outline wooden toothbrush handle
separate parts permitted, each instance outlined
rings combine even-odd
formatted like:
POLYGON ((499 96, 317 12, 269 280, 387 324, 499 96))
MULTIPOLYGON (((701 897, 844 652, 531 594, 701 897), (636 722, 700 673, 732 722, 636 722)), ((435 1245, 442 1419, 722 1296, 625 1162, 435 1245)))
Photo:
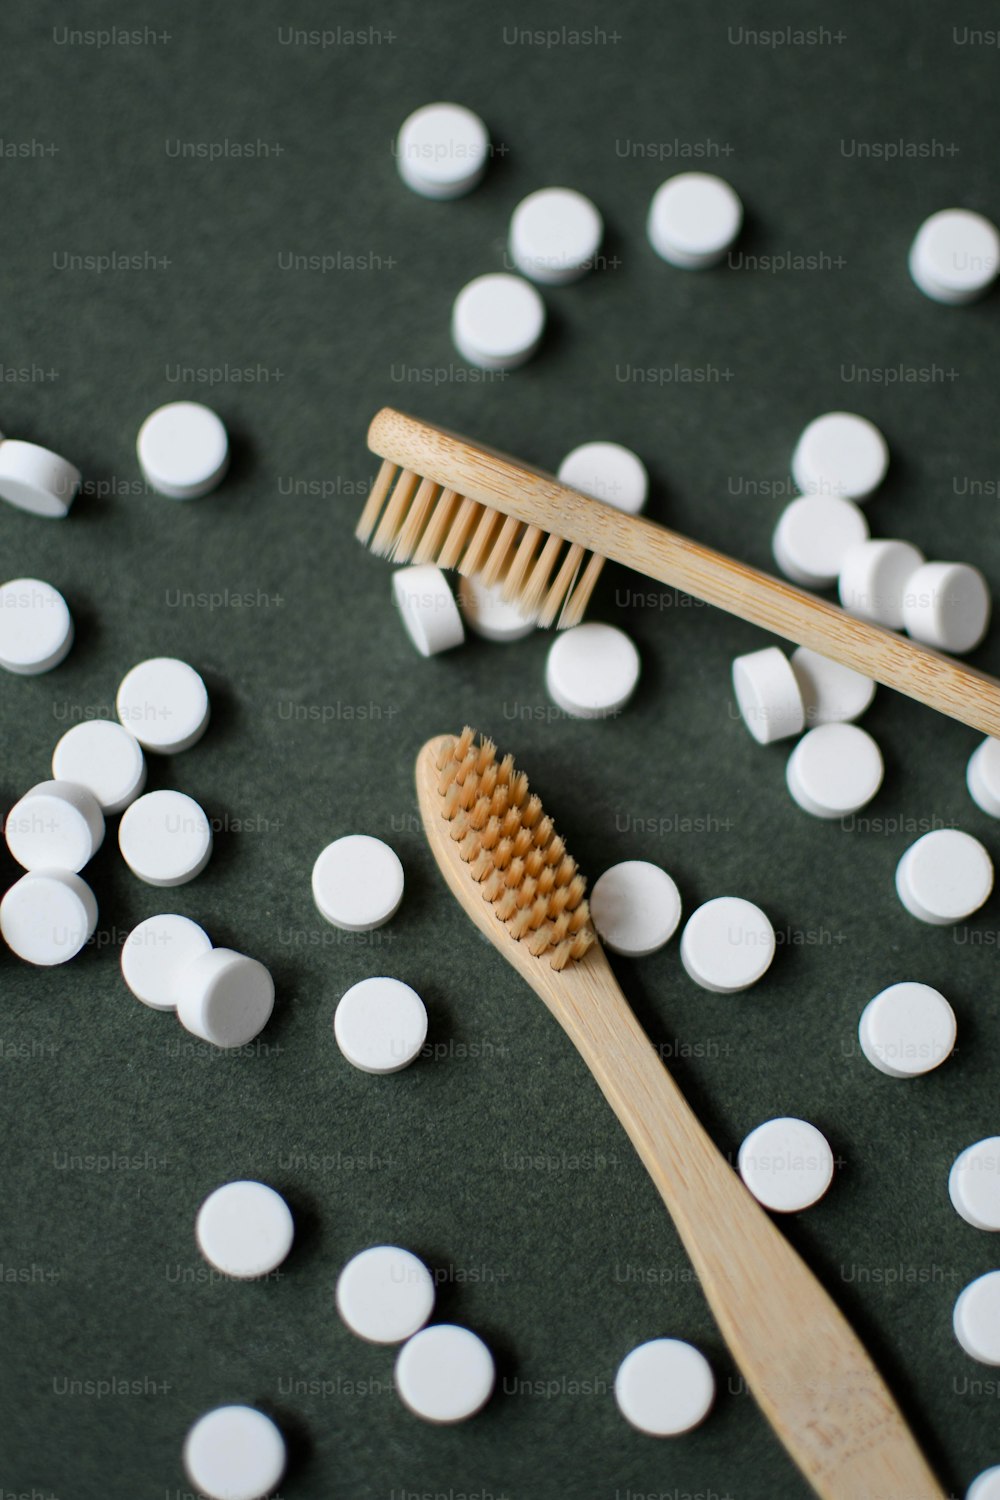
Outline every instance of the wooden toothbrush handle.
POLYGON ((857 618, 832 603, 640 517, 631 516, 581 494, 542 471, 391 408, 383 408, 371 422, 368 438, 371 451, 418 475, 607 558, 764 628, 788 641, 807 646, 988 735, 1000 737, 1000 681, 892 631, 857 618))
POLYGON ((669 1210, 721 1330, 756 1399, 787 1450, 822 1500, 946 1500, 880 1375, 839 1309, 710 1140, 625 1001, 601 949, 596 945, 582 960, 556 975, 536 961, 535 986, 580 1051, 629 1136, 669 1210))

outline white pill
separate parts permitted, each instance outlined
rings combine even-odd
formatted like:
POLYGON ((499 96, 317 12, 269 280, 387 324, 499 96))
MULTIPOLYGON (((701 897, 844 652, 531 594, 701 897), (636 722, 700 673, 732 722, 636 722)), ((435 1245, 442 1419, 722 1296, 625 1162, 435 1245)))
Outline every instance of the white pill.
POLYGON ((1000 1136, 992 1136, 974 1143, 959 1154, 952 1166, 949 1177, 949 1193, 953 1206, 962 1218, 975 1227, 985 1231, 1000 1232, 1000 1136))
POLYGON ((884 769, 882 755, 876 742, 866 731, 850 723, 829 723, 809 730, 798 743, 787 761, 786 776, 788 788, 795 802, 804 810, 819 818, 834 819, 856 812, 874 797, 882 783, 884 769))
POLYGON ((874 697, 876 685, 873 680, 806 647, 799 647, 791 654, 790 663, 801 692, 806 724, 815 725, 849 722, 858 718, 868 709, 874 697))
POLYGON ((87 788, 95 797, 105 815, 118 814, 143 791, 146 780, 146 765, 142 750, 134 736, 121 725, 102 720, 94 720, 75 725, 60 738, 53 753, 52 772, 55 780, 74 782, 87 788))
POLYGON ((1000 818, 1000 740, 990 737, 980 744, 969 759, 966 778, 969 792, 976 804, 990 816, 1000 818))
POLYGON ((509 234, 509 252, 516 266, 524 274, 541 283, 563 284, 575 281, 591 268, 601 244, 604 228, 602 216, 590 200, 575 190, 563 188, 546 188, 534 192, 521 201, 512 215, 509 234))
POLYGON ((412 1063, 423 1047, 427 1031, 427 1012, 420 997, 409 985, 389 977, 379 976, 360 981, 345 992, 338 1003, 334 1018, 335 1039, 344 1057, 360 1070, 377 1074, 386 1074, 398 1071, 412 1063))
POLYGON ((653 197, 647 223, 647 233, 654 250, 665 260, 676 266, 693 269, 702 269, 719 263, 736 239, 742 226, 743 210, 740 198, 728 183, 714 175, 690 171, 673 177, 662 184, 653 197))
POLYGON ((12 439, 3 439, 0 443, 0 498, 29 513, 46 518, 65 518, 80 487, 82 477, 78 469, 60 456, 33 443, 12 439))
POLYGON ((534 631, 536 624, 522 615, 516 604, 506 601, 503 597, 501 584, 486 586, 480 578, 462 575, 459 585, 459 605, 465 621, 474 633, 485 639, 498 642, 509 642, 523 638, 534 631))
POLYGON ((404 892, 404 872, 398 857, 390 847, 378 839, 365 835, 347 835, 326 846, 315 862, 312 873, 312 893, 319 912, 332 924, 347 931, 370 931, 386 923, 397 911, 404 892))
POLYGON ((740 713, 746 727, 759 743, 764 744, 799 734, 805 724, 805 710, 799 682, 788 659, 780 648, 772 646, 735 658, 732 665, 732 682, 740 713))
POLYGON ((907 583, 903 598, 903 619, 906 630, 913 638, 941 650, 953 653, 969 652, 981 642, 987 630, 991 613, 991 598, 988 583, 978 567, 956 562, 932 562, 925 564, 913 573, 907 583))
POLYGON ((161 790, 143 794, 124 811, 119 827, 119 847, 126 862, 137 877, 148 884, 160 887, 180 886, 195 878, 207 865, 212 849, 212 831, 207 816, 197 802, 185 794, 172 790, 161 790))
POLYGON ((676 884, 668 873, 655 864, 638 859, 620 863, 603 872, 590 893, 591 916, 604 945, 613 952, 629 957, 641 957, 655 952, 669 941, 679 924, 681 913, 681 900, 676 884))
POLYGON ((681 958, 685 969, 691 979, 705 989, 719 993, 734 993, 755 984, 767 970, 773 960, 776 944, 774 931, 765 913, 753 903, 738 897, 718 897, 707 902, 695 911, 686 924, 681 939, 681 958))
POLYGON ((529 282, 520 277, 504 273, 489 273, 478 277, 467 284, 458 295, 453 306, 451 330, 453 341, 460 355, 472 364, 486 369, 512 369, 524 364, 535 352, 541 340, 546 320, 545 306, 540 295, 529 282))
POLYGON ((623 1416, 635 1429, 653 1436, 674 1436, 691 1430, 705 1419, 714 1401, 715 1383, 711 1367, 700 1351, 687 1342, 672 1338, 657 1338, 637 1346, 623 1360, 617 1372, 614 1388, 616 1402, 623 1416))
POLYGON ((638 515, 646 504, 649 482, 647 470, 640 458, 631 450, 617 443, 602 440, 582 444, 566 455, 559 467, 558 477, 562 483, 629 514, 638 515))
POLYGON ((89 940, 96 927, 98 913, 97 902, 91 890, 79 876, 65 871, 28 872, 10 887, 0 903, 0 932, 11 950, 21 959, 38 966, 52 966, 70 961, 89 940))
POLYGON ((206 686, 199 673, 185 662, 174 658, 159 657, 143 661, 130 670, 120 684, 116 700, 116 711, 121 722, 147 751, 164 754, 177 753, 190 748, 201 738, 209 722, 210 706, 206 686))
POLYGON ((1000 1464, 982 1472, 975 1478, 966 1492, 965 1500, 1000 1500, 1000 1464))
POLYGON ((256 1038, 265 1027, 273 1010, 274 984, 269 971, 258 961, 229 949, 215 948, 193 960, 185 969, 177 1004, 178 1019, 189 1032, 216 1047, 229 1048, 246 1046, 256 1038))
POLYGON ((19 675, 38 675, 54 668, 66 657, 74 638, 73 621, 63 596, 48 583, 37 579, 23 578, 10 581, 0 586, 0 667, 19 675))
POLYGON ((78 873, 94 856, 103 842, 105 827, 104 817, 94 796, 87 788, 68 781, 48 781, 39 784, 21 797, 8 814, 5 827, 6 844, 16 861, 28 870, 58 870, 78 873))
POLYGON ((159 1010, 175 1010, 183 988, 185 972, 191 961, 212 950, 212 943, 206 932, 196 923, 179 914, 160 914, 144 920, 131 931, 122 946, 121 965, 124 981, 133 995, 149 1007, 159 1010))
POLYGON ((196 1219, 195 1236, 200 1251, 208 1263, 227 1276, 238 1279, 255 1279, 270 1274, 285 1260, 291 1248, 294 1236, 293 1217, 285 1201, 271 1186, 253 1180, 238 1180, 224 1184, 212 1192, 201 1205, 196 1219))
POLYGON ((905 541, 894 539, 870 539, 848 549, 843 559, 838 584, 839 599, 843 607, 854 615, 897 630, 904 625, 903 603, 911 578, 926 561, 920 550, 905 541))
POLYGON ((433 1310, 435 1295, 434 1281, 427 1267, 411 1252, 392 1245, 378 1245, 355 1255, 340 1272, 335 1292, 337 1309, 346 1326, 359 1337, 378 1344, 398 1343, 409 1338, 425 1325, 433 1310))
POLYGON ((786 1213, 805 1210, 825 1194, 833 1178, 834 1156, 828 1141, 819 1129, 807 1121, 793 1117, 779 1117, 764 1122, 749 1133, 738 1151, 738 1168, 743 1181, 755 1198, 771 1211, 786 1213))
POLYGON ((397 166, 403 181, 414 191, 427 198, 450 199, 463 195, 476 186, 484 174, 489 154, 489 136, 483 121, 469 109, 452 103, 440 102, 423 106, 407 117, 400 129, 396 144, 397 166))
POLYGON ((977 839, 957 829, 938 829, 924 834, 907 849, 897 865, 896 890, 903 904, 917 919, 936 925, 946 925, 967 919, 985 903, 992 889, 994 874, 991 856, 977 839))
POLYGON ((225 475, 229 461, 229 446, 226 428, 216 413, 200 403, 180 401, 165 405, 149 415, 140 428, 137 439, 137 456, 145 479, 153 489, 168 497, 183 500, 198 498, 215 489, 225 475))
POLYGON ((966 304, 979 298, 990 288, 1000 268, 1000 234, 992 222, 978 213, 961 209, 949 209, 936 213, 926 220, 919 229, 909 251, 909 271, 916 285, 929 297, 941 303, 966 304))
POLYGON ((263 1413, 249 1406, 233 1405, 216 1408, 202 1416, 190 1430, 184 1443, 183 1462, 188 1480, 198 1492, 212 1500, 264 1500, 278 1485, 285 1470, 286 1448, 279 1428, 263 1413))
POLYGON ((945 997, 932 987, 918 982, 904 981, 888 987, 873 998, 864 1009, 859 1024, 859 1040, 862 1051, 869 1062, 883 1073, 896 1078, 911 1078, 932 1071, 947 1059, 953 1050, 957 1033, 957 1025, 953 1010, 945 997))
POLYGON ((849 550, 868 538, 868 524, 860 508, 851 500, 832 495, 805 495, 793 500, 782 513, 772 539, 773 554, 783 572, 794 581, 809 588, 825 588, 835 584, 849 550))
POLYGON ((464 643, 464 632, 461 615, 447 580, 441 570, 429 563, 400 569, 392 577, 393 598, 407 632, 421 655, 428 657, 453 648, 464 643))
POLYGON ((956 1337, 963 1348, 972 1358, 991 1366, 1000 1366, 1000 1270, 993 1270, 979 1277, 964 1288, 957 1299, 954 1307, 953 1324, 956 1337))
POLYGON ((483 1341, 467 1329, 451 1324, 436 1324, 417 1333, 403 1347, 395 1364, 395 1384, 401 1400, 417 1417, 436 1424, 449 1424, 465 1420, 479 1411, 488 1401, 494 1387, 495 1369, 492 1354, 483 1341))
POLYGON ((636 647, 626 634, 615 627, 599 623, 585 623, 559 633, 549 651, 546 666, 546 688, 551 699, 566 713, 574 717, 596 719, 615 715, 623 709, 635 690, 640 675, 640 659, 636 647))
POLYGON ((867 499, 881 483, 888 468, 889 454, 887 443, 881 431, 868 419, 855 413, 834 410, 811 421, 800 435, 793 454, 791 468, 796 485, 806 495, 836 496, 861 501, 867 499))

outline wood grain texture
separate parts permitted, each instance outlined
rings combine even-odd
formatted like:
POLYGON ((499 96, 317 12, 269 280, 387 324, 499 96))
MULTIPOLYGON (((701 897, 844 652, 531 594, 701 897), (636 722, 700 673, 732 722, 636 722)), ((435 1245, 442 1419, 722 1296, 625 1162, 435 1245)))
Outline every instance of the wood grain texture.
POLYGON ((557 536, 729 612, 791 642, 807 646, 988 735, 1000 736, 1000 681, 896 633, 852 616, 833 604, 640 517, 629 516, 561 484, 556 478, 524 463, 386 407, 369 425, 368 444, 374 453, 441 486, 557 536))
POLYGON ((558 972, 511 935, 470 875, 443 814, 437 766, 439 754, 453 736, 442 736, 423 746, 416 764, 416 784, 423 825, 438 864, 453 894, 476 924, 537 993, 576 1046, 627 1133, 670 1212, 722 1332, 755 1397, 785 1447, 822 1500, 944 1500, 944 1496, 878 1372, 838 1308, 710 1140, 634 1016, 598 942, 581 959, 558 972))

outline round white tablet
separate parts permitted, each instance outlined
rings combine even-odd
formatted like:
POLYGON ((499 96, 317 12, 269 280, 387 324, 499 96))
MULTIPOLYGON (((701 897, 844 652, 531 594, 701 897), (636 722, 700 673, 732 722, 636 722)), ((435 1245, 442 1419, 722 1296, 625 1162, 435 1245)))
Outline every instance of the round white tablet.
POLYGON ((1000 1366, 1000 1270, 993 1270, 979 1277, 964 1288, 955 1302, 953 1321, 955 1334, 963 1349, 974 1359, 992 1366, 1000 1366))
POLYGON ((212 943, 206 932, 196 923, 179 914, 160 914, 144 920, 131 930, 122 947, 121 965, 124 981, 133 995, 149 1007, 159 1010, 175 1010, 183 988, 184 975, 189 964, 212 949, 212 943))
POLYGON ((757 1200, 770 1210, 784 1213, 802 1211, 816 1202, 825 1194, 833 1178, 834 1156, 828 1141, 819 1129, 807 1121, 793 1117, 779 1117, 764 1122, 748 1134, 739 1149, 738 1168, 743 1181, 757 1200))
POLYGON ((130 670, 120 684, 116 700, 116 711, 121 722, 147 751, 165 754, 181 752, 191 747, 201 738, 209 722, 210 706, 206 686, 199 673, 185 662, 174 658, 160 657, 143 661, 130 670))
POLYGON ((578 191, 564 188, 547 188, 533 192, 519 203, 512 216, 509 234, 509 250, 514 263, 522 273, 541 283, 565 284, 576 280, 592 267, 603 237, 603 219, 595 205, 578 191))
POLYGON ((362 1071, 379 1074, 396 1072, 412 1063, 423 1047, 427 1031, 427 1013, 420 996, 408 985, 391 977, 377 976, 361 981, 346 991, 338 1003, 334 1018, 334 1032, 338 1046, 347 1060, 362 1071))
POLYGON ((956 829, 938 829, 924 834, 907 849, 897 865, 896 890, 903 905, 919 920, 938 925, 945 925, 965 920, 981 907, 990 895, 994 876, 992 860, 984 846, 972 836, 956 829))
POLYGON ((657 1338, 637 1346, 623 1359, 616 1376, 614 1390, 616 1402, 623 1416, 635 1429, 653 1436, 674 1436, 689 1431, 705 1419, 714 1401, 715 1383, 711 1367, 700 1351, 687 1342, 672 1338, 657 1338))
POLYGON ((38 675, 54 668, 65 658, 73 642, 74 630, 72 618, 63 596, 47 582, 23 577, 0 585, 0 666, 17 675, 38 675))
POLYGON ((719 993, 734 993, 750 986, 761 978, 773 960, 776 944, 774 930, 766 915, 759 907, 742 898, 727 896, 712 899, 697 909, 689 919, 682 934, 680 955, 685 969, 691 979, 703 988, 719 993))
POLYGON ((229 461, 229 446, 226 428, 216 413, 200 403, 180 401, 162 406, 147 417, 140 428, 137 439, 137 456, 145 479, 153 489, 166 496, 181 500, 197 498, 214 490, 224 477, 229 461))
POLYGON ((400 129, 396 144, 397 166, 403 181, 414 191, 427 198, 450 199, 463 195, 476 186, 484 174, 489 154, 489 136, 483 121, 469 109, 452 103, 440 102, 423 106, 407 117, 400 129))
POLYGON ((909 269, 914 282, 927 296, 941 303, 966 304, 979 298, 990 288, 1000 268, 1000 234, 992 222, 978 213, 961 209, 947 209, 934 214, 922 224, 912 244, 909 255, 909 269))
POLYGON ((534 622, 524 617, 516 605, 503 599, 501 584, 486 586, 480 578, 462 575, 459 585, 459 604, 466 623, 474 633, 488 640, 499 642, 509 642, 523 638, 535 630, 534 622))
POLYGON ((953 1205, 960 1216, 973 1226, 985 1231, 1000 1232, 1000 1136, 993 1136, 978 1141, 961 1152, 954 1162, 949 1175, 949 1194, 953 1205))
POLYGON ((78 469, 60 456, 36 444, 14 439, 3 439, 0 443, 0 498, 31 514, 47 518, 65 518, 80 487, 82 477, 78 469))
POLYGON ((270 1186, 254 1180, 238 1180, 224 1184, 212 1192, 203 1202, 196 1218, 195 1237, 201 1253, 210 1264, 227 1276, 238 1279, 255 1279, 272 1273, 288 1256, 294 1237, 294 1225, 292 1215, 284 1199, 270 1186))
POLYGON ((649 482, 646 466, 633 451, 617 443, 602 440, 582 444, 566 455, 559 467, 558 477, 562 483, 629 514, 638 515, 646 504, 649 482))
POLYGON ((832 495, 805 495, 793 500, 782 513, 772 539, 773 554, 781 570, 794 581, 809 588, 826 588, 836 583, 845 558, 851 548, 868 539, 868 524, 860 508, 851 500, 832 495))
POLYGON ((274 984, 269 971, 258 961, 229 949, 215 948, 193 960, 185 969, 177 1002, 177 1017, 187 1030, 202 1040, 221 1049, 248 1046, 265 1027, 273 1010, 274 984))
POLYGON ((393 598, 410 639, 424 657, 429 657, 462 644, 465 638, 461 615, 448 582, 441 570, 429 563, 399 569, 392 577, 393 598))
POLYGON ((522 365, 534 354, 541 340, 546 318, 545 306, 537 290, 523 278, 505 273, 489 273, 476 278, 465 286, 455 300, 452 315, 452 339, 459 353, 472 364, 486 369, 510 369, 522 365))
POLYGON ((772 646, 735 658, 732 665, 733 687, 743 722, 755 740, 764 744, 799 734, 804 727, 805 713, 802 692, 797 678, 788 659, 780 648, 772 646))
POLYGON ((433 1310, 435 1295, 434 1281, 427 1267, 411 1252, 392 1245, 378 1245, 357 1254, 345 1265, 338 1278, 335 1295, 338 1312, 348 1328, 361 1338, 380 1344, 398 1343, 409 1338, 425 1325, 433 1310))
POLYGON ((600 623, 584 623, 558 634, 548 653, 546 668, 546 688, 551 699, 566 713, 574 717, 596 719, 615 715, 623 709, 635 690, 640 675, 640 659, 636 647, 625 633, 615 627, 600 623))
POLYGON ((919 550, 907 542, 895 539, 870 539, 848 549, 843 559, 838 584, 840 603, 850 613, 893 629, 902 629, 904 622, 903 603, 911 578, 924 564, 925 558, 919 550))
POLYGON ((990 737, 980 744, 969 759, 966 778, 969 792, 976 804, 990 816, 1000 818, 1000 740, 990 737))
POLYGON ((312 867, 312 889, 314 900, 321 914, 333 925, 348 931, 370 931, 382 925, 396 913, 402 899, 404 888, 403 868, 395 852, 379 839, 364 835, 347 835, 336 840, 324 848, 312 867))
POLYGON ((810 725, 850 722, 860 717, 870 705, 874 697, 876 685, 873 680, 806 647, 799 647, 791 654, 790 663, 801 692, 806 723, 810 725))
POLYGON ((20 958, 38 966, 54 966, 71 960, 89 940, 95 930, 98 916, 97 902, 91 890, 78 875, 59 870, 26 873, 6 893, 0 903, 0 932, 11 950, 20 958))
POLYGON ((904 592, 902 613, 905 628, 912 637, 928 645, 950 653, 965 653, 975 648, 985 636, 991 613, 991 598, 988 583, 978 568, 959 562, 931 562, 923 565, 910 576, 904 592))
POLYGON ((653 248, 661 258, 676 266, 693 269, 710 267, 721 260, 737 238, 742 224, 743 210, 740 198, 727 182, 712 174, 689 172, 674 176, 661 185, 653 197, 647 223, 647 233, 653 248))
POLYGON ((911 981, 904 981, 888 987, 873 998, 864 1009, 859 1024, 859 1040, 862 1051, 869 1062, 883 1073, 896 1078, 912 1078, 931 1071, 945 1061, 953 1050, 957 1033, 957 1025, 953 1010, 943 995, 928 985, 911 981))
POLYGON ((1000 1500, 1000 1464, 982 1472, 975 1478, 966 1492, 965 1500, 1000 1500))
POLYGON ((838 496, 861 501, 870 496, 883 480, 889 464, 888 446, 880 430, 868 419, 855 413, 837 411, 824 414, 808 424, 800 436, 793 454, 791 469, 796 485, 806 495, 838 496))
POLYGON ((804 810, 819 818, 834 819, 856 812, 874 797, 882 783, 884 769, 882 756, 876 741, 864 730, 850 723, 829 723, 809 730, 798 743, 789 758, 786 770, 786 781, 793 799, 804 810))
POLYGON ((5 826, 6 843, 15 860, 27 870, 58 870, 78 873, 94 856, 103 842, 105 827, 104 817, 94 796, 87 788, 68 781, 48 781, 39 784, 21 797, 8 814, 5 826))
POLYGON ((125 810, 119 826, 119 847, 126 862, 137 877, 150 885, 168 887, 182 885, 195 878, 207 865, 212 849, 212 832, 207 816, 197 802, 185 794, 172 790, 159 790, 142 795, 125 810))
POLYGON ((629 860, 603 871, 590 892, 590 912, 603 944, 612 951, 627 957, 640 957, 653 953, 666 944, 676 931, 681 915, 681 899, 676 884, 667 872, 655 864, 639 860, 629 860))
POLYGON ((455 1423, 471 1417, 485 1405, 493 1390, 495 1371, 492 1354, 483 1341, 467 1329, 451 1324, 436 1324, 417 1333, 403 1347, 395 1364, 395 1384, 401 1400, 417 1416, 429 1422, 440 1424, 455 1423))
POLYGON ((260 1411, 245 1405, 221 1406, 202 1416, 190 1430, 184 1444, 183 1461, 187 1478, 197 1491, 211 1500, 263 1500, 278 1486, 285 1469, 287 1451, 279 1428, 260 1411))
POLYGON ((60 738, 53 753, 52 773, 55 780, 74 782, 85 787, 93 794, 105 815, 118 814, 142 792, 146 779, 146 765, 141 747, 133 735, 122 726, 105 720, 93 720, 75 725, 60 738))

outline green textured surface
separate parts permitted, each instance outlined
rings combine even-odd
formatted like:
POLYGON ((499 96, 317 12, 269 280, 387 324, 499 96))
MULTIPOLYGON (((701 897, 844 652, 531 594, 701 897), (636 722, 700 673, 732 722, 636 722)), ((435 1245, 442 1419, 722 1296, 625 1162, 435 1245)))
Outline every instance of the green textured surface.
MULTIPOLYGON (((765 567, 796 433, 823 409, 861 408, 887 432, 894 469, 868 510, 875 534, 908 536, 930 555, 977 559, 997 587, 996 302, 949 310, 920 297, 905 274, 908 240, 926 214, 955 202, 997 215, 996 136, 1000 52, 955 40, 990 14, 893 4, 746 12, 687 1, 667 7, 402 4, 393 7, 92 5, 82 20, 40 0, 5 12, 0 219, 0 428, 67 453, 85 471, 87 491, 62 525, 0 509, 2 576, 41 575, 65 591, 79 626, 73 654, 48 677, 0 680, 3 805, 46 774, 54 740, 76 718, 110 711, 120 676, 145 655, 179 654, 205 673, 215 706, 210 732, 192 752, 151 766, 151 786, 180 786, 220 821, 215 858, 198 881, 166 897, 127 874, 111 836, 89 873, 101 904, 99 939, 69 968, 36 972, 1 954, 0 1489, 68 1500, 182 1500, 182 1434, 205 1407, 245 1399, 275 1412, 292 1441, 286 1500, 402 1500, 410 1494, 576 1500, 797 1500, 807 1491, 739 1384, 660 1202, 586 1072, 547 1015, 447 897, 420 836, 410 776, 421 740, 470 720, 518 754, 588 873, 629 855, 661 861, 678 879, 686 909, 727 891, 761 902, 783 939, 767 981, 740 998, 706 995, 684 977, 676 943, 640 964, 616 964, 625 990, 724 1151, 771 1114, 803 1113, 827 1132, 842 1163, 829 1197, 786 1230, 859 1327, 953 1490, 1000 1456, 996 1385, 953 1341, 951 1305, 963 1282, 996 1264, 996 1243, 958 1220, 946 1196, 947 1167, 960 1147, 999 1129, 998 901, 959 931, 920 926, 894 898, 893 867, 911 838, 938 819, 1000 843, 963 786, 975 733, 882 691, 866 720, 886 755, 886 787, 855 830, 810 820, 786 796, 783 746, 760 749, 734 717, 727 680, 731 656, 764 642, 754 629, 608 569, 591 615, 624 624, 643 653, 641 690, 618 722, 580 723, 549 715, 543 688, 546 637, 418 661, 389 603, 389 569, 351 540, 369 464, 364 426, 387 400, 553 468, 578 441, 604 435, 634 446, 650 464, 652 515, 765 567), (391 1353, 354 1341, 333 1314, 332 1282, 350 1253, 381 1238, 409 1245, 442 1272, 440 1312, 483 1332, 498 1353, 502 1390, 480 1419, 437 1431, 412 1420, 391 1394, 391 1353), (450 300, 471 275, 500 267, 508 212, 525 192, 551 181, 590 192, 607 216, 609 267, 575 287, 547 292, 552 331, 536 361, 508 379, 475 379, 448 341, 450 300), (133 923, 167 905, 269 964, 279 987, 275 1018, 249 1056, 215 1055, 125 992, 116 949, 133 923), (653 189, 703 144, 748 204, 747 254, 822 257, 820 270, 672 272, 647 247, 643 221, 653 189), (299 1231, 284 1272, 263 1285, 208 1281, 191 1236, 197 1204, 220 1180, 258 1175, 288 1195, 299 1231), (709 1353, 721 1383, 716 1412, 695 1435, 660 1443, 628 1430, 609 1394, 618 1362, 634 1343, 664 1332, 690 1338, 709 1353), (470 103, 506 149, 477 193, 452 205, 424 202, 399 184, 389 145, 405 113, 442 95, 470 103), (208 400, 230 425, 236 462, 218 495, 186 507, 141 491, 133 438, 147 411, 182 394, 208 400), (904 976, 941 986, 959 1014, 960 1051, 941 1071, 909 1085, 880 1076, 855 1051, 856 1018, 872 993, 904 976), (336 1052, 330 1020, 340 992, 371 972, 393 972, 426 996, 437 1055, 388 1080, 355 1073, 336 1052), (320 847, 348 830, 386 837, 404 860, 408 892, 397 921, 370 939, 347 939, 319 921, 308 876, 320 847), (59 41, 65 25, 149 27, 169 40, 103 47, 59 41), (278 27, 375 27, 369 44, 284 45, 278 27), (740 26, 824 26, 820 45, 740 44, 740 26), (514 27, 600 26, 591 43, 511 44, 514 27), (271 155, 185 160, 175 143, 265 142, 271 155), (65 255, 142 257, 142 270, 64 270, 65 255), (329 274, 280 269, 286 255, 341 257, 329 274), (906 159, 860 158, 857 143, 908 142, 906 159), (253 602, 214 608, 196 596, 222 590, 253 602), (858 384, 856 368, 918 373, 858 384), (108 1380, 140 1393, 87 1394, 108 1380)), ((1000 669, 997 633, 975 659, 1000 669)))

